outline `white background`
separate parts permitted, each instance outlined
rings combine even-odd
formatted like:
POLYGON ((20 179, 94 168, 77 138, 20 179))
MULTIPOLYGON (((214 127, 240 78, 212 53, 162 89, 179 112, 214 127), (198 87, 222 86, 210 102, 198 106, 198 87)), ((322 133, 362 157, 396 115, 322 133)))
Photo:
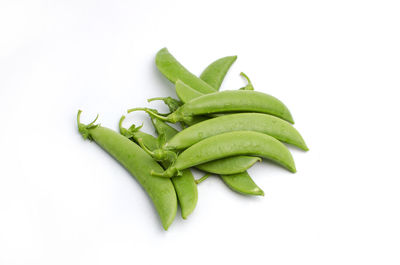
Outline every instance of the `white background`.
MULTIPOLYGON (((0 265, 23 264, 243 264, 400 264, 400 184, 399 163, 400 15, 399 1, 171 1, 20 1, 2 0, 0 6, 0 265), (154 207, 139 185, 124 169, 93 143, 83 141, 77 131, 75 118, 78 107, 83 110, 83 120, 88 123, 99 112, 101 125, 116 129, 118 119, 130 107, 145 106, 147 97, 174 95, 174 88, 157 70, 154 63, 155 53, 166 46, 176 58, 197 75, 212 61, 223 56, 238 54, 238 59, 226 77, 222 89, 237 89, 245 84, 238 74, 242 71, 248 74, 256 89, 277 96, 291 109, 298 128, 312 150, 303 152, 291 147, 299 172, 293 175, 269 163, 258 163, 249 172, 266 193, 265 197, 247 197, 232 192, 216 176, 199 185, 198 207, 185 222, 179 215, 167 232, 163 231, 154 207)), ((134 113, 125 124, 145 122, 145 131, 153 132, 145 113, 134 113)), ((167 111, 162 105, 154 103, 160 110, 167 111)))

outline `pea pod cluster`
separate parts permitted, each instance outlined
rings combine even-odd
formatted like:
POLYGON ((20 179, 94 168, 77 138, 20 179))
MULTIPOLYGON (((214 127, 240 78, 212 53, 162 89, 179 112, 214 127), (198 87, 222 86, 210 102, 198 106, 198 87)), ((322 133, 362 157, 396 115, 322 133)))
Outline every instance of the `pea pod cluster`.
POLYGON ((86 125, 80 122, 81 111, 78 112, 78 129, 83 138, 94 141, 125 167, 144 189, 152 201, 161 221, 163 227, 166 231, 174 220, 179 204, 184 220, 195 210, 198 199, 197 185, 212 175, 219 176, 229 189, 244 195, 264 195, 264 191, 257 185, 247 171, 252 166, 263 159, 273 162, 290 172, 296 172, 295 162, 287 145, 291 145, 307 152, 308 148, 300 133, 293 127, 294 119, 287 106, 280 100, 268 94, 257 91, 246 74, 240 73, 248 83, 244 86, 233 90, 218 91, 231 66, 236 60, 238 56, 227 56, 212 62, 198 77, 185 68, 167 49, 163 48, 156 55, 155 63, 161 74, 174 84, 176 97, 157 97, 148 99, 148 103, 159 99, 168 106, 170 113, 163 114, 151 107, 136 107, 129 109, 128 113, 139 111, 147 112, 155 129, 156 136, 143 132, 141 126, 132 125, 128 127, 123 127, 124 115, 119 122, 119 133, 107 128, 97 125, 93 122, 86 125), (192 172, 193 168, 205 174, 196 180, 192 172), (181 129, 177 129, 166 123, 177 123, 181 129))

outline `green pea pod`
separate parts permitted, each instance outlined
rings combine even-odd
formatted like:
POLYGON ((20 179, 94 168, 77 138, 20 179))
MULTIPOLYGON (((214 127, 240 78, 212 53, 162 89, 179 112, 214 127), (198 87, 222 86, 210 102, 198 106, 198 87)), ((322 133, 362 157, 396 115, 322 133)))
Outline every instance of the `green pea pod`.
POLYGON ((218 160, 212 161, 202 164, 196 165, 196 168, 211 173, 222 175, 234 174, 238 172, 242 172, 248 169, 252 166, 257 162, 261 161, 261 159, 257 157, 245 156, 234 156, 232 157, 223 158, 218 160))
POLYGON ((221 177, 224 182, 227 186, 233 190, 243 194, 258 195, 263 196, 264 194, 263 190, 256 185, 247 172, 242 172, 244 173, 240 173, 231 175, 221 175, 221 177))
POLYGON ((285 105, 277 99, 267 94, 255 91, 247 90, 233 90, 231 91, 225 91, 208 94, 198 97, 186 103, 174 112, 165 117, 151 112, 151 110, 144 108, 136 108, 128 110, 128 112, 143 110, 152 114, 163 120, 174 123, 181 121, 191 121, 195 115, 205 115, 217 113, 242 112, 255 112, 269 114, 281 118, 294 124, 291 114, 285 105))
POLYGON ((174 187, 170 179, 155 177, 150 175, 149 172, 162 170, 162 167, 156 162, 144 151, 136 144, 120 134, 110 129, 97 125, 93 125, 95 121, 87 125, 80 123, 80 119, 81 111, 78 111, 78 115, 77 119, 79 131, 84 139, 93 140, 126 168, 136 179, 146 191, 152 200, 159 215, 164 228, 166 231, 175 218, 177 209, 177 199, 174 187))
MULTIPOLYGON (((182 175, 175 177, 171 179, 175 189, 181 209, 181 213, 184 220, 192 213, 196 206, 198 198, 197 186, 191 171, 188 169, 182 171, 182 175)), ((152 151, 158 149, 158 139, 151 135, 140 131, 140 127, 136 128, 133 124, 128 130, 122 127, 122 123, 125 118, 126 117, 122 116, 119 123, 120 133, 136 142, 141 142, 146 148, 152 151)), ((161 164, 164 168, 168 168, 170 165, 167 161, 161 164)), ((173 135, 168 135, 168 131, 163 133, 167 133, 166 138, 167 140, 173 135)))
POLYGON ((210 64, 205 70, 201 73, 200 78, 212 87, 218 90, 219 90, 222 83, 228 71, 237 58, 237 56, 228 56, 219 59, 210 64))
POLYGON ((258 132, 248 131, 237 131, 235 132, 230 132, 217 135, 207 138, 191 146, 179 154, 174 164, 163 173, 153 171, 152 174, 156 176, 171 177, 179 173, 179 171, 200 164, 227 157, 242 155, 251 155, 265 158, 283 166, 293 173, 297 171, 296 170, 292 155, 286 147, 281 142, 270 136, 258 132))
POLYGON ((191 73, 173 57, 171 53, 166 49, 168 48, 163 48, 157 53, 156 58, 156 65, 160 72, 168 79, 175 84, 179 79, 200 91, 203 93, 209 93, 217 91, 205 82, 196 76, 191 73))
POLYGON ((164 144, 163 148, 171 150, 179 150, 184 149, 206 138, 219 134, 232 131, 255 131, 269 135, 283 142, 294 145, 304 150, 308 150, 308 148, 299 132, 290 124, 287 122, 271 115, 258 113, 239 113, 235 114, 230 114, 203 121, 187 128, 178 133, 164 144))

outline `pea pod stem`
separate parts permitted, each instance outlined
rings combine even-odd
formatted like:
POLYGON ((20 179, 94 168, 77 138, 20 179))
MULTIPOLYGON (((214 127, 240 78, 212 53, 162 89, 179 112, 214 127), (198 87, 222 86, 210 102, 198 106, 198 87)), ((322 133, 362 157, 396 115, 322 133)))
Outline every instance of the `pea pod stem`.
POLYGON ((132 125, 129 129, 124 128, 122 125, 124 120, 125 120, 126 116, 121 116, 120 120, 119 121, 119 125, 118 123, 119 130, 121 134, 128 138, 132 138, 133 137, 133 133, 138 131, 143 127, 143 123, 139 126, 132 125))
POLYGON ((147 102, 149 102, 149 103, 153 101, 162 100, 166 99, 164 98, 166 97, 156 97, 148 99, 147 98, 147 102))
POLYGON ((195 180, 195 183, 198 184, 199 184, 211 176, 211 175, 212 174, 208 173, 206 174, 200 178, 195 180))
POLYGON ((140 145, 142 149, 156 160, 158 161, 170 163, 171 164, 176 160, 177 156, 175 152, 171 151, 165 151, 158 149, 157 149, 154 151, 149 150, 143 142, 143 140, 142 138, 138 138, 137 141, 139 145, 140 145))
POLYGON ((247 85, 239 89, 242 90, 254 90, 254 88, 249 78, 245 73, 241 72, 240 75, 241 76, 245 78, 247 82, 247 85))
POLYGON ((171 112, 176 111, 183 103, 178 100, 171 97, 154 97, 156 98, 151 98, 146 101, 150 102, 159 100, 164 102, 169 108, 171 112))
POLYGON ((168 79, 174 84, 179 78, 186 83, 189 84, 197 89, 202 92, 205 93, 215 92, 216 90, 201 79, 191 73, 181 64, 177 60, 168 50, 167 48, 162 48, 156 55, 156 65, 160 72, 168 79))
POLYGON ((291 144, 307 151, 308 148, 304 140, 300 134, 292 125, 285 121, 271 115, 259 113, 238 113, 234 114, 229 114, 200 122, 181 131, 164 144, 163 148, 167 150, 179 150, 184 149, 206 138, 222 133, 234 131, 255 131, 269 135, 283 142, 291 144))
POLYGON ((87 139, 92 140, 89 131, 90 129, 94 129, 100 126, 100 124, 95 125, 94 123, 96 122, 99 116, 99 114, 97 114, 94 120, 90 123, 86 125, 81 123, 80 120, 82 110, 78 110, 77 116, 78 130, 85 140, 87 139))
POLYGON ((150 115, 156 117, 161 120, 165 121, 169 121, 169 118, 161 115, 148 108, 142 108, 138 107, 140 108, 132 108, 127 110, 128 114, 129 113, 136 111, 144 111, 150 115))
POLYGON ((247 80, 248 84, 251 84, 251 82, 248 76, 243 72, 241 72, 240 75, 241 76, 245 78, 247 80))
POLYGON ((155 153, 147 148, 145 144, 144 146, 143 140, 142 138, 138 138, 137 141, 140 146, 144 151, 157 160, 155 157, 155 153))

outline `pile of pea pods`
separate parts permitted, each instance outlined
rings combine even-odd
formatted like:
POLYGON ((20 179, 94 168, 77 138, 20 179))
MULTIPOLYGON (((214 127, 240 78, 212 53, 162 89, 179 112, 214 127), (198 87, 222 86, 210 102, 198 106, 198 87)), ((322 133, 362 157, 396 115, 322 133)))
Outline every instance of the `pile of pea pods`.
POLYGON ((308 148, 299 132, 292 126, 294 122, 291 114, 287 107, 278 99, 265 93, 256 92, 249 78, 244 73, 240 73, 247 81, 247 85, 237 90, 218 91, 222 82, 231 65, 237 60, 236 56, 223 57, 210 64, 199 77, 195 76, 177 61, 167 49, 163 48, 157 53, 155 63, 160 72, 175 85, 177 99, 170 97, 149 99, 148 101, 161 100, 169 107, 171 113, 163 114, 152 108, 132 108, 127 112, 145 111, 150 117, 158 137, 142 132, 140 126, 132 125, 128 128, 123 127, 124 115, 119 122, 119 133, 95 123, 97 118, 91 124, 84 124, 80 122, 81 111, 78 111, 78 129, 83 138, 94 141, 124 166, 141 184, 152 200, 166 231, 175 218, 179 202, 182 216, 185 220, 195 209, 198 198, 197 185, 212 174, 220 176, 224 183, 232 190, 245 195, 264 195, 263 191, 252 179, 247 171, 252 166, 263 158, 276 163, 291 172, 297 172, 291 153, 283 143, 290 144, 307 152, 308 148), (202 178, 195 179, 191 171, 192 167, 206 173, 202 178), (181 130, 179 131, 166 123, 179 123, 181 130))

